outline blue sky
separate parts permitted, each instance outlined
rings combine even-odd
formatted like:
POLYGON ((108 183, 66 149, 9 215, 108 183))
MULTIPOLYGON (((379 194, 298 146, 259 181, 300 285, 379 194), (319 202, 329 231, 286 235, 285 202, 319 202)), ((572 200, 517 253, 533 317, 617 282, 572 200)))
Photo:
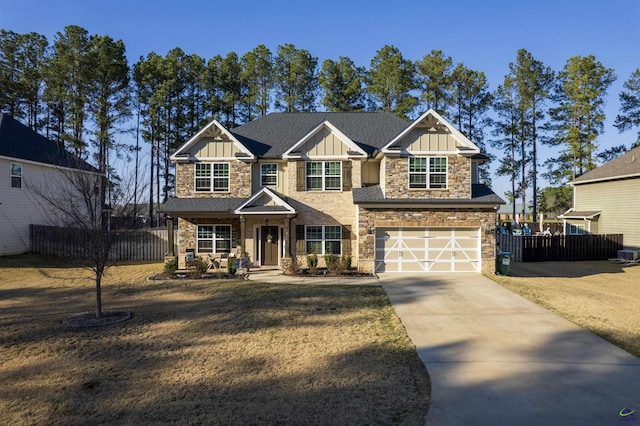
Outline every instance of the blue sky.
MULTIPOLYGON (((219 1, 113 0, 0 0, 0 28, 21 33, 34 31, 43 34, 52 42, 55 34, 71 24, 82 26, 92 34, 105 34, 124 41, 131 64, 152 51, 163 55, 176 46, 206 58, 234 51, 241 55, 262 43, 275 52, 278 45, 288 43, 308 50, 320 60, 349 56, 359 65, 367 67, 377 51, 385 45, 396 45, 407 59, 418 60, 433 49, 440 49, 456 63, 463 62, 467 67, 485 72, 492 91, 502 82, 509 63, 515 61, 517 49, 524 48, 555 71, 560 70, 571 56, 592 54, 607 67, 615 69, 618 80, 611 86, 607 99, 605 132, 598 141, 602 147, 632 143, 636 133, 632 131, 620 135, 612 124, 619 109, 618 95, 633 70, 640 67, 640 0, 546 0, 530 1, 520 0, 376 1, 327 0, 323 1, 288 0, 270 1, 236 0, 219 1)), ((506 179, 494 178, 494 188, 501 197, 507 186, 506 179)), ((553 155, 543 149, 543 157, 553 155)))

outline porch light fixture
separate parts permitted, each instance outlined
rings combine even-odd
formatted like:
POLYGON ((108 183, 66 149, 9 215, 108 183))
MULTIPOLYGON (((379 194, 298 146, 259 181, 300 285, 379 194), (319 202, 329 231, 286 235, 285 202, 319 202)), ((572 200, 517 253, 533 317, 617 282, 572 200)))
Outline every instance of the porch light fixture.
POLYGON ((371 225, 367 225, 366 231, 367 229, 367 234, 372 235, 374 233, 374 229, 371 225))
POLYGON ((492 226, 490 224, 486 224, 485 227, 485 234, 487 235, 491 235, 493 232, 492 226))

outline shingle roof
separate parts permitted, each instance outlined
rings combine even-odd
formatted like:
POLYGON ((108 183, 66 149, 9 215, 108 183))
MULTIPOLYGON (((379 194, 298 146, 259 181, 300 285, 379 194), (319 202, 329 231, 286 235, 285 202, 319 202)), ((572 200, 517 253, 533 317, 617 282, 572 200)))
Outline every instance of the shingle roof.
POLYGON ((482 184, 473 184, 471 198, 461 198, 457 199, 447 198, 385 198, 380 186, 376 185, 362 188, 354 188, 352 191, 354 204, 380 203, 385 204, 479 204, 504 204, 505 202, 486 185, 482 184))
POLYGON ((96 168, 63 149, 56 142, 52 141, 41 135, 14 119, 9 115, 0 113, 0 156, 31 161, 46 164, 95 172, 99 172, 96 168))
POLYGON ((617 179, 628 177, 640 177, 640 147, 638 147, 633 149, 621 156, 616 158, 577 178, 569 183, 578 184, 587 183, 593 181, 597 181, 617 179))
POLYGON ((230 213, 241 205, 247 199, 239 198, 170 198, 159 207, 159 211, 164 213, 171 214, 196 213, 230 213))
POLYGON ((310 131, 326 120, 330 122, 365 151, 369 154, 382 147, 411 123, 386 112, 316 112, 310 113, 298 112, 296 113, 274 113, 266 115, 244 125, 231 130, 241 143, 247 147, 253 154, 266 158, 279 158, 290 148, 310 131))

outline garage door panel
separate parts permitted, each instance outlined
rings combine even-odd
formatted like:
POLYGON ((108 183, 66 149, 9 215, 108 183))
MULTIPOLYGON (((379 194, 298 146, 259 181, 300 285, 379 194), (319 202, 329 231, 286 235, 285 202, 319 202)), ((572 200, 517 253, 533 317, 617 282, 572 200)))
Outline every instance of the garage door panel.
POLYGON ((479 228, 450 228, 376 228, 376 248, 375 252, 376 272, 478 272, 480 263, 480 241, 479 228))

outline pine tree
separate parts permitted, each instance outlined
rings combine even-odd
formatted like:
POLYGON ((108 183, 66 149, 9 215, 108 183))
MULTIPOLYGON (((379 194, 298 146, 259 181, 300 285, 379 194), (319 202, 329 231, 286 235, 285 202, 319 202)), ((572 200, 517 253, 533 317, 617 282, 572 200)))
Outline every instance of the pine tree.
POLYGON ((367 81, 367 92, 373 101, 375 109, 386 111, 403 118, 409 118, 418 101, 410 92, 417 87, 414 64, 409 60, 404 58, 397 47, 387 45, 378 51, 371 61, 367 81))
POLYGON ((300 111, 303 112, 311 112, 316 110, 316 98, 318 85, 317 74, 318 57, 313 57, 306 49, 297 49, 292 43, 278 46, 274 67, 274 79, 276 91, 276 98, 275 107, 283 111, 290 112, 300 111))
POLYGON ((622 113, 617 116, 614 124, 621 133, 630 130, 634 128, 638 128, 638 135, 636 141, 632 144, 632 148, 640 145, 640 68, 637 68, 623 85, 626 90, 621 92, 619 96, 621 104, 620 111, 622 113))
POLYGON ((270 50, 262 44, 243 55, 241 60, 243 69, 242 77, 247 87, 247 91, 244 98, 246 115, 246 122, 252 121, 255 117, 254 113, 261 116, 265 115, 268 111, 271 103, 271 93, 273 86, 273 58, 270 50))
POLYGON ((551 110, 552 124, 551 128, 555 134, 551 144, 563 147, 557 160, 547 163, 550 168, 548 175, 562 183, 566 178, 574 179, 584 173, 596 167, 595 161, 597 148, 596 138, 603 132, 605 119, 604 106, 606 91, 616 78, 613 70, 603 66, 593 55, 583 57, 579 56, 571 57, 558 75, 557 83, 552 98, 558 106, 551 110))
POLYGON ((451 57, 445 57, 442 50, 432 50, 429 54, 425 55, 422 60, 416 63, 419 86, 421 91, 420 98, 426 109, 433 109, 441 115, 446 116, 448 111, 452 104, 451 94, 452 86, 453 63, 451 57))
POLYGON ((365 75, 365 69, 361 67, 357 67, 353 61, 347 57, 340 57, 336 63, 330 59, 325 60, 318 75, 318 79, 324 95, 322 103, 328 111, 361 111, 364 109, 365 93, 364 89, 365 75))

